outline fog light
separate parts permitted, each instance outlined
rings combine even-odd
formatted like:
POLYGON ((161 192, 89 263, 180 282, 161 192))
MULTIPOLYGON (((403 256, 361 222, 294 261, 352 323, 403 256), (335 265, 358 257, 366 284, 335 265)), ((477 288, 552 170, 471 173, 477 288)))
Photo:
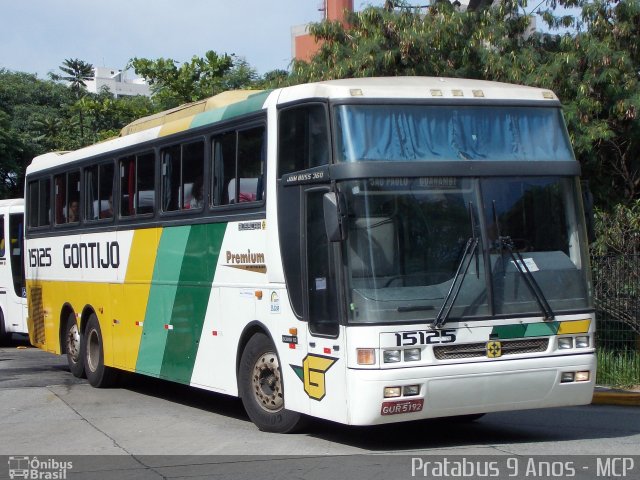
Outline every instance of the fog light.
POLYGON ((576 348, 588 348, 590 343, 589 338, 588 336, 578 336, 580 337, 575 337, 575 344, 576 348))
POLYGON ((384 363, 391 363, 400 362, 401 358, 400 350, 384 350, 383 355, 384 363))
POLYGON ((414 348, 410 349, 405 349, 404 352, 404 361, 408 362, 411 361, 419 361, 421 358, 421 349, 419 348, 414 348))
POLYGON ((362 348, 357 350, 357 363, 360 365, 375 365, 375 349, 366 349, 362 348))
POLYGON ((563 372, 561 375, 561 383, 570 383, 574 381, 575 377, 575 372, 563 372))
POLYGON ((415 396, 419 394, 420 390, 420 386, 418 385, 409 385, 403 387, 403 395, 406 396, 415 396))
POLYGON ((401 387, 385 387, 384 390, 384 398, 387 398, 400 397, 401 393, 401 387))
POLYGON ((573 348, 573 338, 571 337, 560 337, 562 338, 558 338, 558 348, 561 349, 569 349, 573 348))
POLYGON ((575 373, 575 381, 578 382, 588 382, 590 378, 590 372, 588 371, 580 371, 575 373))

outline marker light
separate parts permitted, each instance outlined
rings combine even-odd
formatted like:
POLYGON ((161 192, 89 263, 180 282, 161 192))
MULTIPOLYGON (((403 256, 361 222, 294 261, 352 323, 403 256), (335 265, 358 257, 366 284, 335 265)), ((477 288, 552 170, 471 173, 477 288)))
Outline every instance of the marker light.
POLYGON ((401 387, 385 387, 384 390, 384 398, 389 398, 400 397, 401 395, 401 387))
POLYGON ((579 337, 575 337, 575 347, 578 348, 588 348, 590 343, 589 338, 588 336, 577 336, 579 337))
POLYGON ((400 362, 401 358, 400 350, 385 350, 383 353, 383 359, 384 363, 393 363, 400 362))
POLYGON ((575 377, 575 372, 563 372, 561 375, 561 383, 570 383, 574 381, 575 377))
POLYGON ((578 382, 588 382, 590 378, 590 372, 588 371, 580 371, 575 373, 575 381, 578 382))
POLYGON ((560 337, 562 338, 558 338, 558 348, 561 349, 569 349, 573 348, 573 338, 571 337, 560 337))
POLYGON ((373 365, 376 363, 375 358, 375 349, 365 348, 358 348, 357 351, 357 363, 360 365, 373 365))
POLYGON ((404 352, 404 361, 406 362, 415 361, 419 361, 421 358, 421 349, 419 348, 414 348, 410 349, 405 349, 404 352))
POLYGON ((419 394, 420 390, 420 386, 418 385, 409 385, 403 387, 403 395, 406 396, 415 396, 419 394))

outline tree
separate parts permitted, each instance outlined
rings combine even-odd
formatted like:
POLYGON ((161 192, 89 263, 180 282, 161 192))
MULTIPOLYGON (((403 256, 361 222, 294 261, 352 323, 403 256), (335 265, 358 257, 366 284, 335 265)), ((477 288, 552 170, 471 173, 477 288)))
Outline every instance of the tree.
POLYGON ((161 58, 154 60, 136 57, 130 60, 129 66, 133 67, 136 73, 144 78, 149 84, 153 93, 153 99, 160 104, 162 109, 172 108, 184 103, 192 102, 206 98, 229 89, 245 88, 251 86, 257 77, 255 71, 244 59, 231 55, 226 54, 219 55, 213 51, 207 51, 203 57, 193 56, 191 60, 179 66, 177 60, 161 58))
POLYGON ((94 73, 93 75, 94 69, 92 64, 76 58, 77 59, 65 59, 59 68, 65 75, 50 74, 52 80, 61 80, 69 83, 71 90, 75 93, 77 98, 81 97, 84 89, 86 88, 86 81, 93 79, 94 73))
POLYGON ((483 7, 486 2, 478 2, 478 10, 461 12, 447 2, 435 2, 424 15, 419 9, 397 8, 399 2, 386 2, 386 8, 369 7, 348 17, 346 27, 339 22, 323 22, 312 25, 310 31, 322 45, 310 62, 295 61, 289 84, 346 77, 412 75, 463 77, 508 82, 547 88, 555 91, 561 99, 576 155, 583 167, 583 175, 590 180, 598 204, 610 206, 620 201, 628 202, 640 196, 640 91, 638 73, 640 69, 640 3, 636 0, 549 0, 544 18, 553 33, 527 34, 532 17, 524 13, 517 0, 505 0, 490 8, 483 7), (557 7, 581 7, 580 16, 568 14, 557 7), (559 27, 570 28, 567 33, 554 33, 559 27))

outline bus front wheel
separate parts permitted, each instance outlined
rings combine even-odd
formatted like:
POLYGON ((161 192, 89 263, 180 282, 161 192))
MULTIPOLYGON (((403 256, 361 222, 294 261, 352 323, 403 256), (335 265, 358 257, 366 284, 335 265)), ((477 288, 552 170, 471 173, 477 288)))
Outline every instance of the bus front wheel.
POLYGON ((73 375, 78 378, 85 378, 85 372, 82 351, 84 345, 75 317, 75 313, 70 313, 67 320, 65 330, 65 346, 69 368, 73 375))
POLYGON ((260 333, 254 335, 247 344, 242 354, 239 371, 239 390, 245 410, 252 421, 262 431, 277 433, 291 433, 302 426, 304 418, 302 414, 284 409, 284 396, 282 374, 276 350, 272 342, 266 335, 260 333))
POLYGON ((91 314, 88 319, 84 337, 84 367, 87 378, 91 385, 98 388, 107 388, 115 384, 117 380, 117 370, 104 365, 104 354, 103 339, 98 319, 95 314, 91 314))

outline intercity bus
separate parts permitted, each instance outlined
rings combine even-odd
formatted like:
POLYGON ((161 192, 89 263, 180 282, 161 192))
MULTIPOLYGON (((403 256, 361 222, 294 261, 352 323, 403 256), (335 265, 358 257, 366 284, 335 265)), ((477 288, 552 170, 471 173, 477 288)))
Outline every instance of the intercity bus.
POLYGON ((4 343, 11 339, 13 333, 27 335, 27 306, 23 257, 24 229, 24 199, 10 199, 8 200, 0 200, 0 343, 4 343))
POLYGON ((483 81, 437 78, 399 77, 335 80, 265 91, 233 91, 133 122, 117 138, 69 153, 49 153, 35 159, 26 172, 27 276, 30 342, 42 349, 67 356, 71 372, 99 388, 114 384, 120 371, 135 372, 241 398, 249 417, 263 431, 290 432, 309 416, 358 426, 443 417, 475 418, 489 412, 584 404, 591 402, 595 378, 594 315, 578 164, 573 154, 557 97, 549 90, 483 81))

